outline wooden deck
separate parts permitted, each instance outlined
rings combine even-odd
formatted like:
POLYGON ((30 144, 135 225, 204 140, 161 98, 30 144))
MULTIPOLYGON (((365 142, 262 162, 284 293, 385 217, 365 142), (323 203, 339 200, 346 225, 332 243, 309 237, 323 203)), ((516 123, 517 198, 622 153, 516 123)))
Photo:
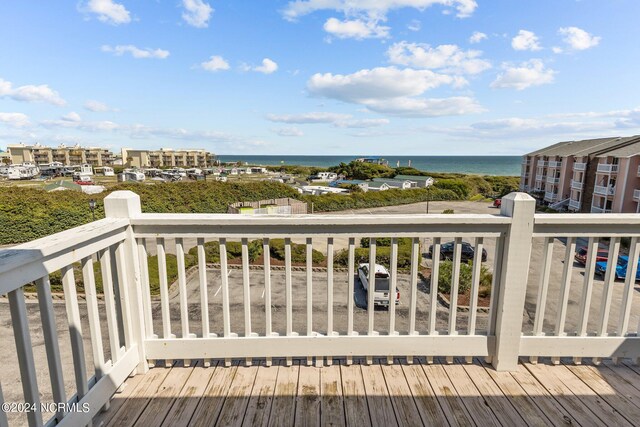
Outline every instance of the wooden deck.
POLYGON ((497 372, 479 360, 467 365, 458 361, 452 364, 440 363, 429 364, 416 360, 415 364, 397 363, 390 365, 383 363, 346 365, 341 363, 319 369, 298 361, 289 367, 279 363, 267 368, 264 364, 203 367, 201 360, 188 368, 176 363, 170 368, 153 368, 146 374, 130 378, 122 392, 115 395, 108 410, 101 413, 94 421, 95 426, 179 426, 242 425, 246 426, 321 425, 353 426, 372 425, 386 426, 451 425, 479 426, 500 425, 507 426, 530 425, 632 426, 640 420, 640 368, 626 361, 616 365, 608 362, 598 365, 548 364, 520 364, 516 372, 497 372))

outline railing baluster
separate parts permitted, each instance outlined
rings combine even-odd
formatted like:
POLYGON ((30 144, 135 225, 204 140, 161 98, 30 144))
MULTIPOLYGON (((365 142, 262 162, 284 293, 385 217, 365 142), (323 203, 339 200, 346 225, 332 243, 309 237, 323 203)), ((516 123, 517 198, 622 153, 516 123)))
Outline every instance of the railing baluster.
MULTIPOLYGON (((347 335, 351 336, 355 334, 353 329, 354 327, 354 284, 355 280, 354 277, 355 273, 354 269, 355 247, 355 238, 350 237, 348 241, 348 281, 347 304, 347 335)), ((346 365, 352 365, 352 356, 348 355, 346 359, 346 365)))
POLYGON ((111 356, 112 363, 114 364, 120 359, 119 329, 115 305, 113 281, 111 266, 111 252, 108 247, 99 254, 104 296, 108 331, 111 356))
POLYGON ((14 335, 23 391, 24 401, 30 404, 33 404, 36 410, 27 412, 27 418, 30 426, 43 426, 42 416, 40 409, 40 399, 38 389, 33 351, 29 330, 24 293, 22 287, 8 293, 9 304, 14 335))
MULTIPOLYGON (((270 258, 269 238, 264 238, 263 241, 264 274, 264 288, 265 310, 265 329, 267 338, 275 334, 272 332, 271 303, 271 281, 270 258)), ((272 357, 266 357, 266 366, 272 366, 272 357)))
POLYGON ((202 338, 208 338, 210 334, 208 294, 207 274, 206 271, 207 267, 206 254, 204 244, 204 238, 197 238, 198 265, 200 298, 201 306, 202 338))
POLYGON ((472 280, 470 294, 469 314, 468 331, 468 335, 476 335, 476 323, 480 280, 482 263, 483 243, 483 237, 479 237, 475 239, 475 247, 473 263, 472 280))
POLYGON ((584 284, 581 301, 580 309, 581 317, 580 315, 577 331, 579 336, 587 336, 587 327, 592 295, 593 279, 598 248, 598 239, 591 236, 588 240, 588 251, 586 260, 585 271, 584 284))
MULTIPOLYGON (((389 336, 398 335, 398 333, 395 329, 395 316, 397 288, 397 271, 398 243, 398 238, 392 238, 391 241, 390 266, 390 280, 388 294, 389 327, 388 334, 389 336)), ((393 356, 387 356, 387 364, 393 364, 393 356)))
MULTIPOLYGON (((185 269, 184 246, 182 237, 175 240, 178 276, 179 295, 181 319, 181 326, 182 338, 189 337, 189 316, 187 295, 186 286, 186 273, 185 269)), ((190 364, 185 361, 185 365, 187 366, 190 364)))
POLYGON ((432 255, 432 268, 430 282, 430 302, 429 325, 429 335, 438 335, 438 331, 436 329, 437 323, 438 287, 438 283, 441 240, 440 238, 433 238, 432 255))
MULTIPOLYGON (((245 337, 249 337, 252 336, 251 325, 251 307, 250 290, 249 263, 248 238, 242 238, 241 241, 243 285, 243 294, 244 316, 245 337)), ((251 366, 252 362, 252 358, 246 358, 245 361, 246 366, 251 366)))
MULTIPOLYGON (((629 249, 628 262, 626 269, 625 287, 622 296, 622 301, 617 331, 617 336, 624 337, 627 333, 628 326, 636 278, 638 267, 638 256, 640 253, 640 242, 638 237, 632 237, 629 249)), ((609 262, 617 262, 617 260, 612 260, 609 262)))
POLYGON ((327 336, 332 336, 334 332, 333 323, 333 238, 328 238, 327 241, 327 336))
MULTIPOLYGON (((306 336, 313 336, 312 314, 313 308, 312 285, 313 277, 313 265, 312 254, 313 256, 312 238, 307 238, 306 241, 306 313, 306 336)), ((313 360, 313 356, 307 356, 307 365, 311 367, 313 360)))
MULTIPOLYGON (((38 300, 42 324, 42 329, 45 345, 51 385, 53 401, 57 403, 66 403, 66 399, 59 344, 49 278, 45 276, 36 281, 38 300)), ((66 414, 65 408, 60 408, 55 415, 59 423, 66 414)), ((102 349, 101 344, 100 340, 100 349, 102 349)))
MULTIPOLYGON (((87 311, 92 350, 96 381, 103 377, 106 371, 106 366, 105 362, 100 319, 95 281, 95 277, 92 256, 82 259, 82 270, 87 306, 87 311)), ((105 410, 109 408, 109 402, 103 407, 105 410)))
MULTIPOLYGON (((543 267, 539 282, 535 315, 534 320, 533 334, 537 336, 541 336, 544 323, 544 317, 546 309, 546 303, 548 291, 551 266, 553 255, 554 237, 547 237, 544 242, 543 255, 543 267)), ((538 357, 536 356, 530 356, 530 362, 534 364, 537 363, 538 357)))
POLYGON ((164 238, 157 238, 157 257, 159 277, 159 283, 161 302, 162 321, 163 329, 163 339, 172 338, 169 301, 168 292, 168 285, 166 261, 165 244, 164 238))
MULTIPOLYGON (((284 238, 285 258, 285 300, 286 322, 286 336, 293 336, 292 317, 292 290, 291 245, 291 238, 284 238)), ((286 366, 292 366, 292 357, 288 356, 286 359, 286 366)))
MULTIPOLYGON (((369 241, 369 264, 368 271, 367 302, 368 326, 368 335, 377 335, 377 333, 374 329, 375 298, 376 274, 375 276, 376 264, 376 238, 370 236, 369 241)), ((366 355, 366 363, 369 365, 373 363, 373 359, 372 355, 366 355)))
MULTIPOLYGON (((220 267, 222 295, 223 326, 223 336, 226 338, 232 336, 230 328, 230 319, 228 272, 227 257, 226 238, 220 238, 219 241, 220 267)), ((231 359, 226 357, 224 363, 226 367, 231 366, 231 359)))
MULTIPOLYGON (((3 426, 7 426, 9 425, 6 411, 0 411, 0 425, 3 426)), ((3 395, 1 383, 0 384, 0 407, 4 407, 5 400, 3 395)))
POLYGON ((600 318, 598 332, 599 337, 607 335, 608 324, 609 322, 611 302, 614 282, 616 277, 616 269, 620 246, 620 237, 612 237, 610 242, 608 255, 607 268, 604 279, 603 297, 602 298, 600 310, 600 318))
POLYGON ((449 324, 448 331, 449 335, 456 335, 457 333, 456 327, 458 294, 460 269, 461 258, 462 240, 461 238, 455 238, 454 245, 454 251, 452 263, 452 280, 450 294, 450 303, 449 324))
POLYGON ((66 309, 69 326, 70 338, 77 392, 78 401, 82 399, 88 391, 87 375, 82 330, 73 267, 68 265, 61 270, 66 309))
POLYGON ((122 317, 125 346, 128 349, 133 341, 133 332, 131 300, 129 296, 129 280, 133 280, 133 277, 129 277, 127 268, 126 267, 127 258, 125 254, 125 242, 121 242, 116 245, 115 253, 116 267, 119 287, 118 292, 120 300, 120 313, 122 317))
POLYGON ((142 238, 137 240, 140 269, 143 305, 145 326, 145 332, 146 338, 150 338, 154 337, 151 299, 150 288, 148 262, 148 255, 146 247, 146 239, 142 238))
POLYGON ((566 335, 564 330, 570 289, 573 263, 573 258, 576 247, 576 242, 574 237, 568 237, 567 239, 562 283, 559 310, 557 316, 555 335, 558 336, 562 336, 566 335))
POLYGON ((410 280, 410 288, 409 331, 408 331, 410 335, 417 335, 416 328, 417 293, 417 287, 418 271, 420 260, 420 244, 418 238, 413 238, 412 241, 410 280))

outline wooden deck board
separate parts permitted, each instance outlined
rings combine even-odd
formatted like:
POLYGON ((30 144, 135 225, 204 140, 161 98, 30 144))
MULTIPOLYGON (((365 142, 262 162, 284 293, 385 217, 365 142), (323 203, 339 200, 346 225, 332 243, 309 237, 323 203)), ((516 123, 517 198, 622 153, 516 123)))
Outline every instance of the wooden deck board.
POLYGON ((218 364, 205 369, 200 361, 189 367, 153 368, 146 374, 130 378, 122 392, 115 395, 109 410, 95 416, 93 424, 97 426, 137 425, 192 426, 230 425, 261 426, 327 425, 331 426, 392 425, 479 425, 567 425, 596 426, 615 425, 632 426, 640 417, 640 375, 628 364, 572 365, 521 364, 515 372, 499 372, 477 360, 473 364, 425 365, 418 360, 415 365, 402 364, 384 365, 338 364, 322 368, 295 363, 291 367, 277 362, 270 368, 259 362, 250 367, 218 364))

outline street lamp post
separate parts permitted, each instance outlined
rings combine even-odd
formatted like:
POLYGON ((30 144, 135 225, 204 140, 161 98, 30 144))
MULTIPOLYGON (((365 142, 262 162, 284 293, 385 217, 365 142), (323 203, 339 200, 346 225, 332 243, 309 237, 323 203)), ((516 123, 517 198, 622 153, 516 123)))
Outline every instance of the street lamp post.
POLYGON ((95 199, 90 199, 89 202, 89 207, 92 213, 92 220, 95 221, 95 213, 96 203, 95 199))

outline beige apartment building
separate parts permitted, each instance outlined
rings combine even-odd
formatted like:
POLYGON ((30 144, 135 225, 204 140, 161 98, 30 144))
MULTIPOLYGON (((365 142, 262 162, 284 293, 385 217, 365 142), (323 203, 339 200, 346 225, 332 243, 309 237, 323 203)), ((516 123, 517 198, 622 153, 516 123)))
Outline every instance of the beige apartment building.
POLYGON ((157 150, 147 150, 123 148, 122 153, 123 163, 129 167, 187 167, 185 168, 196 167, 202 168, 212 166, 216 164, 216 159, 215 154, 210 153, 203 149, 180 149, 164 148, 157 150))
POLYGON ((520 190, 529 192, 541 201, 558 210, 566 209, 573 212, 637 212, 640 198, 640 182, 638 181, 640 157, 640 136, 614 137, 561 142, 523 156, 520 190))
POLYGON ((66 166, 74 165, 87 164, 94 166, 108 166, 113 164, 114 156, 110 150, 99 147, 82 147, 78 145, 70 147, 63 145, 56 147, 49 147, 38 144, 32 145, 17 144, 7 146, 13 164, 19 164, 29 162, 40 165, 55 162, 59 162, 66 166))

